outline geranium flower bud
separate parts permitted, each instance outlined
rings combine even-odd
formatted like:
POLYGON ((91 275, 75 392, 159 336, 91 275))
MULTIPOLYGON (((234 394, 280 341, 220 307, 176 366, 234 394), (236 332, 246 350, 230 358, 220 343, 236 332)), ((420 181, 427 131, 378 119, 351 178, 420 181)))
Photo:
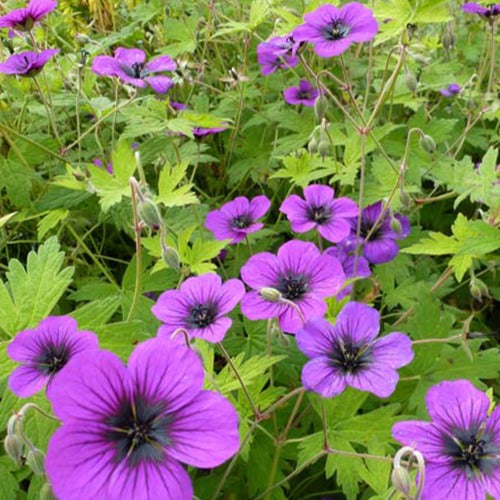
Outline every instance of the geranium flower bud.
POLYGON ((390 222, 390 226, 393 231, 398 235, 401 235, 403 231, 402 228, 401 222, 396 218, 394 217, 392 217, 390 222))
POLYGON ((406 496, 409 495, 411 488, 411 479, 408 472, 406 468, 400 467, 395 467, 391 474, 391 482, 395 488, 406 496))
POLYGON ((149 198, 145 198, 144 200, 139 200, 137 204, 137 208, 138 214, 140 218, 148 227, 156 229, 160 227, 162 223, 162 220, 160 212, 156 204, 149 198))
POLYGON ((45 457, 42 451, 38 449, 34 448, 35 449, 29 451, 27 457, 26 461, 27 465, 31 468, 36 475, 44 475, 45 471, 45 457))
POLYGON ((318 152, 320 156, 321 156, 323 160, 327 157, 330 151, 330 146, 328 141, 321 140, 318 144, 318 152))
POLYGON ((319 95, 315 101, 314 106, 314 110, 316 118, 320 123, 326 115, 326 112, 328 108, 328 99, 324 96, 323 95, 319 95))
POLYGON ((472 296, 477 300, 481 302, 483 297, 490 297, 489 291, 487 286, 482 280, 472 277, 470 284, 470 291, 472 296))
POLYGON ((424 134, 423 134, 420 139, 420 145, 423 150, 427 152, 432 154, 436 149, 436 144, 432 137, 428 135, 424 134))
POLYGON ((455 43, 455 37, 453 33, 449 30, 447 30, 443 35, 441 40, 443 47, 447 50, 449 50, 454 47, 455 43))
POLYGON ((405 83, 408 88, 412 93, 416 92, 418 86, 418 82, 415 76, 409 71, 408 70, 405 74, 405 83))
POLYGON ((413 204, 413 201, 410 195, 403 189, 401 189, 399 195, 399 200, 403 208, 407 210, 411 208, 413 204))
POLYGON ((165 263, 170 267, 177 270, 180 268, 180 258, 178 252, 173 248, 166 245, 162 245, 162 258, 165 263))
POLYGON ((268 287, 264 287, 259 289, 259 295, 266 300, 270 302, 278 302, 283 298, 281 292, 278 290, 274 288, 268 287))
POLYGON ((16 434, 8 434, 4 440, 4 447, 7 454, 17 465, 22 465, 23 460, 24 444, 21 438, 16 434))
POLYGON ((318 150, 318 144, 316 140, 312 137, 308 144, 308 150, 310 154, 313 154, 317 152, 318 150))

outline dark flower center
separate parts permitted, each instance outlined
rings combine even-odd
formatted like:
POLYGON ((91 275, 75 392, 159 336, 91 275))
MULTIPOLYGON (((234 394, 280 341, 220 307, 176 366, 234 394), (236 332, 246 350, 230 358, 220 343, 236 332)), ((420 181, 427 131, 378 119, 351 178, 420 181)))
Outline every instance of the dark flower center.
POLYGON ((231 225, 233 228, 242 229, 248 228, 252 223, 253 222, 252 218, 250 214, 242 214, 235 217, 231 220, 231 225))
POLYGON ((453 459, 452 466, 457 468, 463 470, 468 478, 472 478, 476 476, 480 473, 488 474, 500 465, 500 448, 493 443, 492 435, 477 428, 473 430, 453 430, 452 435, 446 434, 443 439, 444 453, 453 459))
POLYGON ((323 206, 312 206, 308 208, 308 215, 310 219, 318 224, 322 224, 328 221, 331 215, 331 211, 330 207, 322 205, 323 206))
MULTIPOLYGON (((373 225, 372 221, 362 220, 360 230, 360 235, 362 238, 366 238, 372 229, 373 225)), ((381 239, 383 234, 382 229, 382 221, 380 221, 375 230, 371 233, 370 237, 370 241, 375 241, 381 239)))
POLYGON ((189 314, 186 320, 188 327, 193 328, 205 328, 213 323, 217 315, 217 308, 215 304, 196 304, 190 309, 189 314))
POLYGON ((310 99, 311 98, 311 94, 309 90, 300 90, 298 93, 298 98, 302 100, 310 99))
POLYGON ((171 420, 165 413, 166 408, 164 402, 152 403, 141 397, 136 397, 133 401, 125 400, 121 403, 116 414, 110 417, 106 423, 110 428, 105 435, 106 439, 114 443, 116 450, 115 459, 117 463, 127 459, 130 467, 135 467, 145 460, 153 462, 163 461, 165 454, 164 448, 171 443, 167 433, 168 426, 171 420))
POLYGON ((63 367, 68 361, 71 353, 68 345, 62 343, 58 344, 50 343, 43 347, 43 351, 36 360, 39 371, 46 375, 53 375, 63 368, 63 367))
POLYGON ((142 79, 146 77, 149 73, 144 67, 144 63, 135 62, 131 65, 123 64, 120 65, 121 69, 130 77, 135 78, 142 79))
POLYGON ((349 33, 351 28, 347 25, 341 20, 335 20, 330 23, 322 29, 322 34, 325 40, 330 41, 336 41, 345 38, 349 33))
POLYGON ((307 276, 301 274, 297 275, 286 275, 280 276, 279 281, 276 287, 282 294, 283 298, 287 299, 292 301, 300 299, 309 289, 308 282, 309 280, 307 276))
POLYGON ((333 365, 341 369, 345 373, 353 373, 364 367, 368 366, 371 360, 371 351, 368 345, 361 346, 348 343, 339 342, 335 344, 330 356, 333 365))

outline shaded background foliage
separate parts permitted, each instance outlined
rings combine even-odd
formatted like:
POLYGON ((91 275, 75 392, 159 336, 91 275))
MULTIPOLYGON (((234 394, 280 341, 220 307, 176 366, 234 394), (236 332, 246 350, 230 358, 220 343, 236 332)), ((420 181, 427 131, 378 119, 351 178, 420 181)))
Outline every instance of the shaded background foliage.
MULTIPOLYGON (((155 231, 144 238, 142 295, 130 321, 126 321, 134 292, 136 262, 128 180, 137 170, 131 143, 138 142, 142 169, 168 228, 167 243, 179 252, 185 275, 216 271, 223 277, 236 277, 249 255, 248 248, 217 241, 202 227, 206 212, 241 194, 249 196, 265 193, 273 202, 263 230, 249 237, 254 252, 275 249, 293 236, 277 208, 286 195, 314 182, 329 182, 339 195, 357 198, 361 155, 360 137, 335 106, 328 107, 329 132, 334 146, 324 158, 305 149, 317 122, 313 109, 291 107, 283 101, 281 91, 306 75, 299 67, 263 78, 256 60, 256 45, 273 34, 284 35, 301 22, 304 3, 260 0, 232 2, 138 0, 126 2, 61 0, 58 11, 34 31, 39 46, 59 46, 62 52, 45 73, 61 142, 52 134, 40 96, 30 79, 1 78, 0 104, 0 240, 1 428, 21 402, 6 389, 6 379, 13 366, 4 348, 17 331, 33 325, 48 314, 72 314, 82 328, 95 330, 102 346, 126 359, 137 342, 155 335, 159 323, 150 311, 155 295, 178 284, 180 275, 161 260, 160 237, 155 231), (141 47, 150 55, 168 54, 180 64, 167 99, 186 103, 189 110, 175 114, 164 99, 98 78, 90 71, 89 61, 98 54, 111 53, 116 46, 141 47), (193 126, 216 127, 226 121, 229 131, 198 141, 191 139, 193 126), (91 163, 96 157, 113 162, 114 176, 91 163), (228 252, 223 263, 218 256, 225 247, 228 252)), ((415 346, 415 360, 401 371, 402 380, 392 397, 382 401, 351 389, 327 403, 331 440, 337 449, 391 456, 396 448, 390 432, 394 421, 425 417, 424 394, 430 386, 442 380, 465 378, 499 396, 498 307, 499 191, 497 184, 498 104, 495 94, 486 95, 489 37, 483 23, 460 12, 457 2, 390 0, 372 4, 381 28, 373 44, 353 47, 347 60, 358 104, 371 110, 385 78, 397 62, 397 51, 390 52, 402 36, 408 45, 405 63, 372 131, 393 163, 400 165, 409 131, 416 126, 435 139, 437 150, 431 154, 419 148, 417 134, 411 137, 404 191, 414 199, 408 206, 399 195, 392 199, 391 209, 411 215, 412 232, 395 261, 376 267, 371 278, 358 285, 358 299, 374 303, 381 312, 385 331, 394 331, 394 322, 414 339, 442 339, 468 331, 477 333, 467 342, 426 343, 415 346), (459 97, 445 100, 438 90, 455 81, 465 88, 459 97), (483 293, 478 301, 477 279, 483 293), (474 164, 482 163, 480 176, 474 164)), ((319 399, 308 394, 299 405, 298 418, 277 453, 276 439, 294 410, 291 403, 256 425, 237 381, 216 348, 196 340, 212 382, 206 383, 231 399, 240 414, 242 438, 253 428, 227 480, 224 476, 227 464, 211 471, 192 471, 197 497, 210 499, 220 488, 225 498, 255 498, 312 459, 323 447, 319 399)), ((267 325, 233 314, 233 328, 224 343, 256 403, 263 409, 300 384, 300 370, 305 360, 291 337, 273 336, 270 347, 267 342, 267 325)), ((384 498, 390 490, 390 464, 330 455, 314 463, 270 493, 270 498, 384 498)), ((372 140, 367 138, 365 205, 389 197, 399 177, 372 140)), ((17 468, 4 455, 0 458, 1 498, 37 498, 43 482, 26 467, 17 468)), ((44 449, 55 425, 35 414, 25 425, 36 445, 44 449)), ((316 70, 327 69, 340 78, 343 70, 335 59, 319 60, 309 51, 306 56, 316 70)), ((3 60, 22 40, 4 38, 3 60)), ((348 93, 325 82, 343 104, 350 106, 348 93)), ((342 306, 331 299, 328 315, 332 319, 342 306)), ((44 408, 48 405, 40 394, 33 399, 44 408)), ((320 3, 313 0, 304 6, 310 11, 320 3)))

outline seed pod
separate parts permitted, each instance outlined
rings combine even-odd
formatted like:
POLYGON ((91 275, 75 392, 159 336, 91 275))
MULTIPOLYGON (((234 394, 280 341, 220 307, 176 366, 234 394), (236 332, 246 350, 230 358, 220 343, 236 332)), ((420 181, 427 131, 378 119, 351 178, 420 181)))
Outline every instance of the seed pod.
POLYGON ((162 245, 162 258, 165 263, 170 267, 177 270, 180 268, 180 258, 178 252, 173 248, 166 245, 162 245))
POLYGON ((139 200, 137 204, 137 208, 138 214, 142 222, 144 222, 147 226, 151 228, 157 229, 162 225, 162 220, 160 212, 156 204, 149 198, 145 198, 144 200, 139 200))
POLYGON ((420 147, 425 151, 431 154, 436 151, 436 144, 432 137, 428 135, 424 134, 423 134, 420 139, 420 147))
POLYGON ((23 461, 24 444, 21 438, 16 434, 8 434, 4 440, 4 447, 7 454, 17 465, 22 465, 23 461))
POLYGON ((400 467, 395 467, 391 474, 391 482, 395 488, 406 496, 408 496, 410 492, 412 483, 411 479, 408 472, 406 468, 400 467))
POLYGON ((45 471, 45 458, 43 452, 40 450, 35 448, 34 450, 29 450, 26 461, 27 465, 31 468, 36 475, 43 475, 45 471))
POLYGON ((282 299, 282 295, 280 291, 274 288, 268 287, 264 287, 259 289, 259 295, 266 300, 270 302, 278 302, 282 299))
POLYGON ((328 107, 328 101, 326 97, 322 95, 319 95, 316 99, 314 105, 314 110, 316 118, 320 123, 324 118, 325 118, 328 107))
POLYGON ((469 288, 472 296, 477 300, 481 302, 483 297, 490 297, 489 290, 486 284, 481 280, 477 278, 473 277, 471 280, 469 288))
POLYGON ((404 78, 405 82, 406 85, 411 92, 414 93, 416 92, 418 86, 418 82, 415 76, 409 71, 407 71, 404 78))

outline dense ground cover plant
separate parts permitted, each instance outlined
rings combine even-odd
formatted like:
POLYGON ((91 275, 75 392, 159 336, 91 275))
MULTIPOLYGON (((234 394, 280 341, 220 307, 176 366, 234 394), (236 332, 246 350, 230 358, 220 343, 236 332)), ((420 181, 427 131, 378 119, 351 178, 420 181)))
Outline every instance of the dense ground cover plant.
POLYGON ((0 420, 5 453, 0 458, 0 497, 8 499, 34 498, 87 499, 345 498, 470 499, 500 498, 500 414, 494 402, 499 393, 498 255, 500 248, 500 189, 498 165, 499 102, 496 57, 499 5, 423 0, 331 3, 316 1, 247 0, 239 2, 132 0, 125 1, 13 0, 2 3, 0 75, 0 420))

